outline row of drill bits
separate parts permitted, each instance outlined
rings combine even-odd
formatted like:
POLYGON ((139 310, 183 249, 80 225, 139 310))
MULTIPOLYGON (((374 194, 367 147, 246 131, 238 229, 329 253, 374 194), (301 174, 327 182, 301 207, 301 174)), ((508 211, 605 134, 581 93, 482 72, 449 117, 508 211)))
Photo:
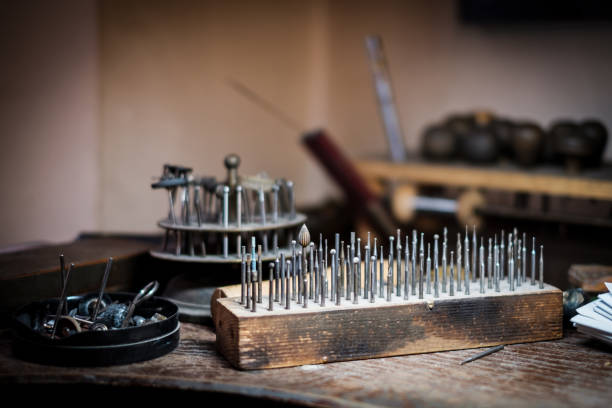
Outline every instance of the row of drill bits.
MULTIPOLYGON (((269 266, 268 310, 274 310, 274 302, 289 310, 293 302, 306 308, 311 301, 325 307, 327 300, 340 306, 342 298, 357 305, 360 297, 374 304, 378 296, 390 302, 394 298, 408 300, 411 295, 423 300, 426 294, 437 298, 443 293, 453 297, 457 291, 469 296, 472 283, 479 282, 479 292, 508 290, 512 292, 522 285, 536 285, 536 271, 538 275, 539 289, 544 287, 543 275, 544 271, 543 246, 540 246, 538 262, 535 237, 532 237, 530 260, 530 283, 527 278, 528 260, 525 232, 520 239, 517 230, 507 234, 502 230, 499 242, 497 234, 489 239, 486 247, 484 237, 480 237, 480 247, 475 227, 472 233, 471 242, 467 226, 464 239, 457 233, 456 251, 450 250, 447 229, 443 231, 440 256, 440 235, 433 235, 433 259, 431 255, 431 243, 426 241, 423 233, 412 230, 412 241, 407 234, 402 248, 401 231, 397 229, 397 237, 389 236, 388 261, 384 259, 384 246, 368 235, 363 252, 361 239, 351 232, 350 244, 340 240, 340 234, 335 234, 335 247, 328 250, 328 242, 320 236, 318 248, 311 242, 309 230, 303 225, 298 236, 298 241, 292 241, 290 258, 282 252, 269 266), (331 269, 331 279, 327 279, 328 264, 331 269)), ((241 304, 255 313, 258 303, 262 303, 263 268, 260 245, 256 246, 256 239, 252 237, 250 254, 246 250, 246 246, 242 246, 241 281, 241 304)))

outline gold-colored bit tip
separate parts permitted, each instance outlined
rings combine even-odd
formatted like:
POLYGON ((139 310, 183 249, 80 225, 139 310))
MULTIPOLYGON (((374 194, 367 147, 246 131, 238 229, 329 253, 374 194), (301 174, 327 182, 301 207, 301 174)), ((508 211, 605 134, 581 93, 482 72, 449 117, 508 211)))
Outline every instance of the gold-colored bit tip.
POLYGON ((311 241, 311 239, 309 231, 305 224, 303 224, 299 232, 298 236, 298 240, 301 246, 303 247, 307 247, 311 241))

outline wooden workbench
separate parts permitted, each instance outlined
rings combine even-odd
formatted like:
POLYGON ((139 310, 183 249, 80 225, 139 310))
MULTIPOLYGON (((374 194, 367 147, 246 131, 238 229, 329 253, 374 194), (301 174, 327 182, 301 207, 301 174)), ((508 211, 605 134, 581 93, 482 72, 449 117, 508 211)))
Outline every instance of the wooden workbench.
MULTIPOLYGON (((105 390, 129 387, 136 388, 140 399, 147 394, 143 389, 160 390, 204 391, 203 397, 214 395, 242 400, 246 397, 262 399, 271 407, 273 403, 309 406, 367 407, 380 406, 418 406, 437 407, 460 406, 502 407, 511 406, 566 407, 609 407, 612 391, 612 352, 572 331, 562 340, 507 346, 504 350, 474 362, 460 366, 461 361, 479 350, 465 350, 406 356, 246 372, 233 369, 215 350, 215 335, 209 327, 183 324, 181 330, 181 343, 176 351, 155 360, 123 366, 100 368, 72 368, 50 367, 19 361, 11 356, 8 331, 0 332, 0 385, 12 384, 3 388, 21 390, 24 384, 32 391, 37 390, 35 386, 71 384, 106 386, 96 388, 97 396, 102 397, 105 390)), ((27 399, 36 392, 27 392, 23 397, 27 399)), ((56 394, 62 388, 54 388, 56 394)))

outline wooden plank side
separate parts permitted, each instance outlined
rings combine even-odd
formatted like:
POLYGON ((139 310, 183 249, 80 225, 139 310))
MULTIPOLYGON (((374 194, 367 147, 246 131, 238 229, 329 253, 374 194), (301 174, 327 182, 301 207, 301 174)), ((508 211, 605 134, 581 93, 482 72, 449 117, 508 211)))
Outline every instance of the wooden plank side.
POLYGON ((557 288, 534 293, 490 296, 458 299, 448 298, 434 302, 414 301, 388 306, 381 302, 374 306, 367 304, 317 311, 318 304, 304 310, 268 312, 264 310, 250 315, 233 299, 220 299, 219 304, 217 342, 220 351, 235 366, 242 369, 254 369, 290 366, 460 349, 562 338, 562 294, 557 288))

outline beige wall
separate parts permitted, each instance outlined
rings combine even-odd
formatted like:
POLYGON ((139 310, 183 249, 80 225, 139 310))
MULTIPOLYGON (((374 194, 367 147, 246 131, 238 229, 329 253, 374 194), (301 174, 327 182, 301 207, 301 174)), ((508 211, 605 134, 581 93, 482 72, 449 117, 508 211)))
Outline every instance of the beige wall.
POLYGON ((0 182, 2 202, 0 214, 0 245, 38 240, 60 241, 73 239, 79 231, 97 228, 97 196, 100 191, 98 181, 99 169, 97 155, 98 136, 97 131, 98 99, 96 3, 85 0, 63 0, 54 2, 40 1, 0 1, 0 182))
MULTIPOLYGON (((156 230, 155 221, 164 213, 165 197, 148 186, 165 161, 192 165, 199 173, 223 176, 222 157, 232 151, 243 156, 242 172, 251 173, 264 169, 273 177, 286 176, 296 181, 298 203, 311 204, 338 192, 300 145, 297 133, 227 86, 227 78, 237 79, 277 105, 307 128, 322 126, 352 155, 387 152, 363 42, 364 35, 378 32, 384 39, 400 115, 408 146, 415 149, 422 126, 453 111, 484 107, 518 118, 532 118, 546 124, 558 117, 600 117, 612 129, 611 103, 612 29, 605 26, 576 24, 490 28, 462 26, 454 16, 454 1, 215 1, 105 1, 94 3, 64 0, 64 9, 43 4, 33 8, 12 6, 27 13, 19 20, 3 15, 13 39, 3 42, 3 57, 16 62, 2 69, 3 93, 11 91, 2 103, 2 183, 5 193, 2 243, 44 238, 63 239, 86 229, 145 232, 156 230), (18 182, 13 176, 14 165, 21 165, 18 182), (52 25, 38 30, 40 20, 52 25)), ((610 143, 606 155, 612 158, 610 143)))

